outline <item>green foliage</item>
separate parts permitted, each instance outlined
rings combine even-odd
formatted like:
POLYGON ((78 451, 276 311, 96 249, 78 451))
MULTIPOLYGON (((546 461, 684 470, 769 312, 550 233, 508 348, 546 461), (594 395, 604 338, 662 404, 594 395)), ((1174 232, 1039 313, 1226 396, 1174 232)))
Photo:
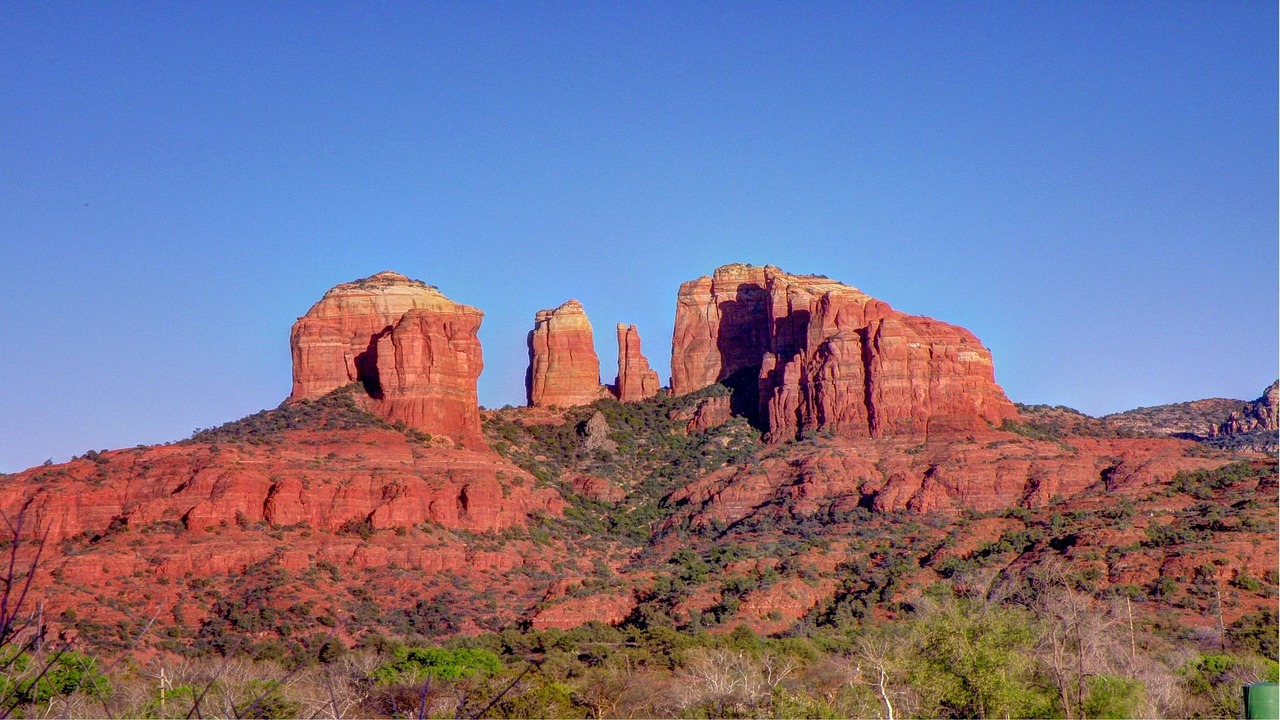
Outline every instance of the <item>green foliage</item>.
POLYGON ((351 385, 335 390, 317 399, 285 402, 273 410, 264 410, 244 418, 213 428, 196 430, 185 443, 221 443, 271 444, 284 441, 284 432, 294 430, 347 430, 369 428, 391 428, 387 422, 358 408, 353 395, 359 385, 351 385))
POLYGON ((1139 717, 1139 711, 1143 701, 1144 685, 1138 680, 1103 674, 1089 677, 1087 681, 1088 691, 1083 708, 1085 717, 1115 720, 1139 717))
POLYGON ((1163 547, 1203 542, 1212 536, 1207 532, 1183 525, 1175 524, 1166 525, 1154 523, 1145 528, 1145 533, 1148 538, 1147 544, 1152 547, 1163 547))
POLYGON ((673 511, 663 501, 671 491, 706 471, 749 460, 762 446, 757 432, 739 418, 705 433, 686 434, 683 423, 671 417, 694 406, 702 398, 730 391, 719 385, 677 399, 663 393, 643 401, 624 404, 612 399, 602 399, 590 405, 567 409, 564 424, 522 424, 498 412, 485 420, 485 432, 494 449, 535 476, 539 483, 554 484, 571 503, 562 520, 550 520, 545 524, 558 538, 577 543, 599 538, 639 547, 651 539, 652 529, 673 511), (579 495, 558 479, 570 471, 608 479, 629 491, 623 503, 601 503, 579 495), (603 416, 619 449, 611 453, 585 451, 580 427, 597 412, 603 416))
POLYGON ((1052 713, 1054 697, 1035 682, 1035 665, 1032 659, 1035 637, 1032 619, 1027 612, 1014 608, 1002 608, 979 601, 964 598, 945 601, 921 615, 913 624, 913 633, 919 648, 919 662, 912 669, 920 686, 936 691, 935 701, 942 715, 959 717, 1042 717, 1052 713))
POLYGON ((1277 610, 1273 607, 1264 609, 1245 615, 1231 625, 1227 630, 1228 637, 1233 646, 1246 651, 1255 653, 1265 658, 1277 660, 1279 651, 1277 638, 1280 633, 1277 610))
POLYGON ((6 668, 6 674, 0 677, 0 702, 5 707, 46 703, 56 696, 63 696, 78 692, 102 698, 109 696, 111 691, 110 682, 101 671, 94 658, 74 651, 67 650, 37 659, 26 653, 12 654, 12 648, 6 648, 7 655, 0 664, 6 668))
POLYGON ((1217 492, 1248 479, 1274 474, 1274 470, 1264 467, 1258 467, 1248 462, 1241 461, 1232 463, 1216 468, 1191 471, 1180 471, 1174 475, 1171 485, 1172 489, 1201 500, 1207 500, 1213 498, 1217 492))
POLYGON ((1052 423, 1039 424, 1035 423, 1021 423, 1006 419, 1000 426, 1000 430, 1020 435, 1035 440, 1051 442, 1070 452, 1074 452, 1076 448, 1068 444, 1063 438, 1063 430, 1059 425, 1052 423))
POLYGON ((427 678, 442 680, 456 680, 462 678, 494 676, 503 670, 503 664, 497 655, 487 650, 470 648, 447 649, 438 647, 400 647, 395 652, 395 659, 378 667, 370 673, 370 677, 379 684, 412 683, 427 678))
POLYGON ((247 718, 264 719, 298 717, 302 707, 301 703, 289 699, 283 694, 284 687, 280 681, 253 679, 244 687, 251 699, 237 705, 235 715, 239 718, 247 718))

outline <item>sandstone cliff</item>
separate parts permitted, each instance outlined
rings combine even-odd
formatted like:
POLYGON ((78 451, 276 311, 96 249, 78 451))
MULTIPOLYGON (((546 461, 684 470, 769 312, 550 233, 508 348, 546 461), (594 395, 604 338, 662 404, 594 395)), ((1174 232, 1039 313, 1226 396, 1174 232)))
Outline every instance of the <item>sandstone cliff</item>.
POLYGON ((526 377, 526 388, 529 405, 535 407, 569 407, 588 404, 605 396, 606 392, 600 382, 599 360, 594 349, 592 328, 583 308, 577 300, 571 299, 557 308, 542 310, 536 314, 534 328, 528 336, 530 362, 526 377))
POLYGON ((1277 420, 1277 411, 1280 404, 1280 380, 1271 384, 1257 400, 1245 405, 1234 412, 1217 428, 1217 434, 1242 434, 1260 432, 1276 433, 1279 427, 1277 420))
POLYGON ((632 402, 652 397, 657 394, 661 386, 658 374, 650 368, 647 358, 642 354, 640 337, 636 326, 619 323, 617 327, 618 353, 618 373, 614 386, 614 393, 621 402, 632 402))
POLYGON ((482 445, 477 396, 477 380, 484 366, 477 333, 484 315, 480 310, 450 301, 434 287, 393 272, 386 272, 332 288, 294 325, 291 335, 294 380, 290 401, 312 399, 353 382, 361 383, 366 395, 361 404, 379 416, 431 433, 440 433, 468 445, 482 445))
POLYGON ((795 276, 771 266, 726 265, 712 275, 682 284, 679 292, 672 355, 672 393, 680 396, 721 381, 735 388, 735 408, 754 417, 772 442, 789 439, 809 430, 829 430, 845 436, 856 437, 975 431, 1018 417, 1015 408, 995 382, 991 353, 967 330, 932 319, 904 314, 852 287, 818 276, 795 276))

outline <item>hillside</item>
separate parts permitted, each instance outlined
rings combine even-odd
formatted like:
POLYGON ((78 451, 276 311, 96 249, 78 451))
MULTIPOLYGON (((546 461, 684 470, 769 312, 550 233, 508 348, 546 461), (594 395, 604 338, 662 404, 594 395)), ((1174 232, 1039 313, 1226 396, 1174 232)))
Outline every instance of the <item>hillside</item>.
MULTIPOLYGON (((278 682, 297 673, 347 684, 351 714, 491 713, 518 716, 655 715, 870 715, 892 700, 917 715, 1078 715, 1108 696, 1126 713, 1213 715, 1229 705, 1212 694, 1247 673, 1274 674, 1277 577, 1276 457, 1177 438, 1059 407, 1013 405, 994 382, 989 362, 967 330, 908 315, 827 279, 733 265, 681 288, 681 307, 709 309, 725 278, 752 284, 750 309, 715 316, 685 311, 685 393, 651 389, 634 328, 618 328, 637 380, 610 388, 591 384, 600 371, 571 350, 590 341, 590 326, 579 306, 560 326, 539 315, 543 335, 530 348, 542 406, 483 411, 474 404, 478 311, 453 304, 428 285, 389 273, 338 287, 295 324, 296 391, 282 405, 168 445, 104 451, 0 478, 0 503, 13 529, 1 643, 33 653, 45 645, 128 666, 113 682, 137 682, 137 669, 251 662, 261 696, 227 700, 227 715, 273 714, 258 702, 269 696, 302 715, 303 701, 278 682), (1089 666, 1128 689, 1116 697, 1055 665, 1046 647, 1067 608, 1073 607, 1077 647, 1083 621, 1126 631, 1130 645, 1095 651, 1089 666), (1006 690, 965 690, 976 676, 942 651, 952 629, 986 621, 967 642, 989 639, 1017 681, 1006 690), (735 664, 757 684, 689 698, 672 688, 706 686, 705 670, 735 664), (877 685, 846 666, 876 658, 887 669, 877 685), (926 668, 958 685, 932 696, 919 672, 926 668)), ((53 700, 9 690, 10 710, 47 712, 53 700)), ((59 692, 93 715, 79 681, 59 692)), ((213 688, 220 676, 192 670, 191 687, 213 688)), ((179 714, 199 709, 194 691, 179 714)))
POLYGON ((1215 447, 1273 454, 1280 448, 1277 444, 1277 408, 1280 403, 1280 380, 1267 388, 1260 397, 1252 401, 1233 400, 1218 398, 1140 408, 1105 416, 1101 420, 1107 426, 1130 433, 1185 438, 1204 442, 1215 447))

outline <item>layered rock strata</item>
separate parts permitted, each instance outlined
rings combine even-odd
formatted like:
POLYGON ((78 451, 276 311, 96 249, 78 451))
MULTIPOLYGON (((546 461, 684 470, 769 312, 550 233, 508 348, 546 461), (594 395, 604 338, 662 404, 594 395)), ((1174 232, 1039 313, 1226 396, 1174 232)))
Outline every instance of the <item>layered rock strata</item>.
POLYGON ((640 337, 636 326, 619 323, 617 327, 618 353, 618 373, 614 386, 614 393, 621 402, 632 402, 656 396, 661 386, 657 372, 650 368, 647 358, 642 354, 640 337))
POLYGON ((541 310, 536 314, 534 328, 528 335, 528 343, 530 362, 526 377, 527 402, 533 407, 569 407, 588 404, 605 396, 606 390, 601 386, 599 360, 594 349, 593 330, 582 306, 577 300, 572 299, 554 309, 541 310))
POLYGON ((1279 427, 1277 418, 1280 401, 1280 380, 1267 387, 1261 397, 1232 413, 1230 417, 1216 428, 1216 434, 1230 435, 1261 432, 1276 433, 1279 427))
POLYGON ((289 400, 312 399, 353 382, 361 383, 367 397, 361 402, 366 409, 392 421, 401 421, 424 432, 443 434, 467 445, 482 445, 476 382, 483 368, 482 350, 477 335, 484 314, 478 309, 453 302, 433 287, 394 272, 382 272, 364 279, 334 287, 292 326, 293 387, 289 400))
POLYGON ((856 289, 820 276, 794 276, 772 266, 758 267, 735 264, 718 268, 713 275, 682 284, 678 296, 672 358, 672 393, 680 396, 721 381, 735 388, 735 404, 767 429, 770 442, 787 440, 809 430, 827 430, 853 437, 976 431, 1017 417, 1016 409, 995 381, 991 353, 967 330, 929 318, 907 315, 856 289))

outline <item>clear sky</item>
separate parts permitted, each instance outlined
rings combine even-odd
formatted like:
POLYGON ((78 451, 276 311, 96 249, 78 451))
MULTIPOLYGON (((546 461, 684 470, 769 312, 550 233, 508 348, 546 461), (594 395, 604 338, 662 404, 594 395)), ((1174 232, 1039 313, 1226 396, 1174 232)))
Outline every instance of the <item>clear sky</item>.
POLYGON ((522 404, 527 332, 535 312, 576 296, 595 325, 605 381, 614 378, 614 323, 637 323, 650 361, 667 378, 676 287, 729 261, 768 264, 843 280, 904 310, 967 326, 994 351, 998 379, 1013 400, 1069 405, 1093 414, 1204 397, 1255 398, 1277 375, 1277 6, 1275 2, 143 2, 14 2, 0 4, 0 342, 6 379, 0 401, 0 472, 100 449, 170 441, 279 403, 290 389, 289 328, 330 286, 389 268, 431 282, 453 299, 484 309, 482 405, 522 404))

